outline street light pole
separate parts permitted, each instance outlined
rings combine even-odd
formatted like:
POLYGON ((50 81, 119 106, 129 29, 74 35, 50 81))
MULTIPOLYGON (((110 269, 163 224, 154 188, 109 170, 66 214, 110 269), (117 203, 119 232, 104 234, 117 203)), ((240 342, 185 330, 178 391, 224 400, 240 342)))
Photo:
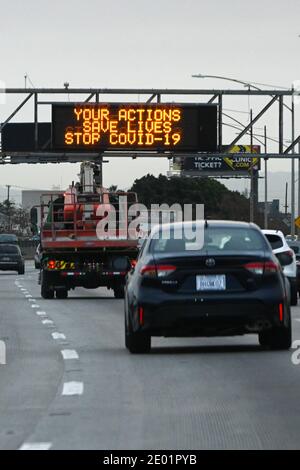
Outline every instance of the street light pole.
MULTIPOLYGON (((300 157, 298 160, 298 212, 297 216, 299 216, 300 214, 300 157)), ((298 145, 298 152, 300 156, 300 142, 298 145)), ((298 229, 298 237, 300 233, 300 229, 298 229)))
POLYGON ((11 219, 10 202, 10 191, 11 185, 6 185, 7 187, 7 197, 8 219, 8 228, 10 232, 11 226, 11 219))
MULTIPOLYGON (((250 222, 254 222, 254 171, 253 166, 251 163, 250 175, 251 179, 250 186, 250 222)), ((253 126, 251 126, 250 133, 250 143, 251 155, 253 151, 253 126)), ((253 111, 251 108, 250 113, 250 122, 252 122, 253 118, 253 111)))
MULTIPOLYGON (((267 229, 268 227, 268 159, 266 158, 264 159, 265 167, 265 180, 264 197, 265 201, 264 208, 264 228, 267 229)), ((264 147, 265 155, 267 152, 267 129, 265 125, 264 127, 264 147)))
MULTIPOLYGON (((291 164, 291 235, 293 239, 295 236, 295 161, 296 160, 292 159, 291 164)), ((295 115, 294 110, 295 112, 294 99, 294 94, 292 94, 292 105, 291 107, 292 119, 291 123, 292 129, 291 135, 292 141, 293 143, 295 139, 295 115)), ((292 152, 295 151, 293 147, 292 152)))

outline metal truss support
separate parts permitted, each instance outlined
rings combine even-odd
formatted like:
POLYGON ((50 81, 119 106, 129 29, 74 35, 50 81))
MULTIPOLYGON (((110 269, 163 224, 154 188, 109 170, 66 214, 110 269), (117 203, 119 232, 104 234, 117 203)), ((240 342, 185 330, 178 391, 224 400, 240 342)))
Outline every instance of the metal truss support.
POLYGON ((30 99, 33 95, 33 93, 30 93, 20 104, 6 120, 1 124, 0 125, 0 131, 2 131, 2 130, 11 120, 23 107, 30 99))
POLYGON ((247 133, 253 126, 263 115, 274 103, 276 100, 277 102, 277 96, 274 96, 269 102, 254 118, 250 120, 250 122, 240 133, 231 143, 227 148, 226 151, 228 151, 247 133))

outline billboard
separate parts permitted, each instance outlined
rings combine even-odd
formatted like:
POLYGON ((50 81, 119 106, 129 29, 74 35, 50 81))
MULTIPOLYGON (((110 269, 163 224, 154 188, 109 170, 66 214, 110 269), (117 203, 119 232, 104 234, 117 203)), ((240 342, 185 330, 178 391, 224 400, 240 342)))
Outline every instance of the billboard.
MULTIPOLYGON (((211 157, 208 155, 197 155, 185 157, 174 157, 173 162, 173 170, 182 172, 184 174, 194 176, 201 175, 206 176, 249 176, 252 166, 254 171, 260 170, 260 159, 246 156, 235 156, 234 153, 251 153, 251 145, 237 145, 231 148, 232 157, 211 157)), ((260 146, 255 144, 252 148, 252 153, 259 154, 260 152, 260 146)), ((227 149, 225 145, 223 149, 227 149)))
POLYGON ((52 150, 68 152, 76 151, 84 152, 107 151, 126 151, 197 152, 201 151, 214 152, 218 147, 217 130, 218 106, 213 104, 139 103, 64 103, 52 105, 52 150))

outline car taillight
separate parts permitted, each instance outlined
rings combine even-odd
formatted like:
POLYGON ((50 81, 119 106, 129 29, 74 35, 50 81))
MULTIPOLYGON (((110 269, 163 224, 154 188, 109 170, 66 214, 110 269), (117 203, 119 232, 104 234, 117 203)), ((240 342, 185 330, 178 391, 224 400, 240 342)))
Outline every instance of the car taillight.
POLYGON ((145 265, 141 267, 140 272, 141 275, 147 275, 147 277, 156 277, 157 275, 156 266, 154 265, 145 265))
POLYGON ((244 265, 245 269, 246 269, 256 275, 270 274, 275 273, 277 272, 279 268, 277 264, 271 261, 266 261, 268 262, 256 262, 248 263, 244 265))
POLYGON ((158 265, 157 268, 157 274, 159 278, 166 277, 171 274, 176 270, 176 266, 170 265, 158 265))
POLYGON ((147 275, 147 277, 156 277, 161 278, 166 277, 173 273, 176 269, 176 266, 170 265, 156 265, 158 266, 152 265, 146 265, 141 268, 140 273, 142 275, 147 275))

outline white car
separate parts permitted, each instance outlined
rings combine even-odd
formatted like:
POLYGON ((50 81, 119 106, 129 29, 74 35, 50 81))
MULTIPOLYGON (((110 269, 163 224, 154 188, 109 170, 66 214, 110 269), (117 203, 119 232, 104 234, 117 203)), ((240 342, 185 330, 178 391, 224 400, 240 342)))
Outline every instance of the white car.
POLYGON ((297 276, 297 271, 296 256, 294 252, 290 247, 287 242, 284 235, 281 231, 277 230, 271 230, 263 229, 262 231, 268 240, 272 248, 273 252, 279 260, 285 275, 288 279, 290 284, 290 289, 291 305, 297 305, 298 299, 297 276))

